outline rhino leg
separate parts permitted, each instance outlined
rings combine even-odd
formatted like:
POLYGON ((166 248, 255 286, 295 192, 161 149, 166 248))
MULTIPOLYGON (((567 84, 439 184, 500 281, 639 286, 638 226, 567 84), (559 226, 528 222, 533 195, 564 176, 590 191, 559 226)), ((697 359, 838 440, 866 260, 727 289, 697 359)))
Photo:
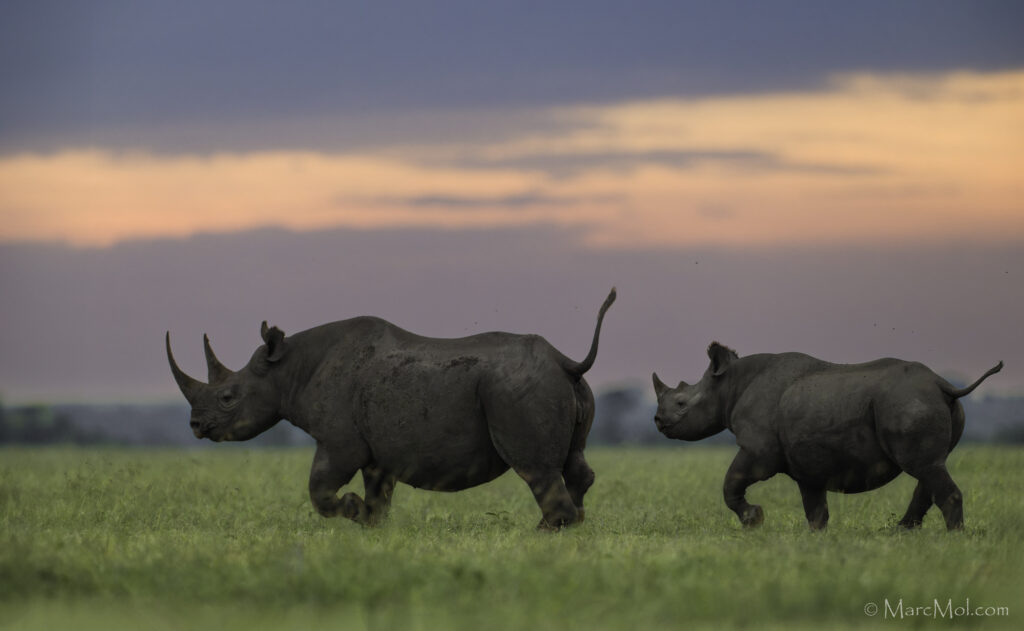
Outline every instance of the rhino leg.
POLYGON ((585 514, 583 500, 585 494, 593 483, 595 476, 593 471, 586 462, 582 450, 571 451, 563 468, 562 474, 567 489, 578 514, 578 521, 583 522, 585 514))
POLYGON ((527 482, 542 512, 542 517, 536 529, 556 531, 563 527, 579 522, 579 511, 576 507, 564 482, 560 471, 556 470, 530 471, 523 471, 516 469, 517 473, 527 482))
POLYGON ((919 484, 901 525, 911 527, 918 525, 932 503, 938 506, 942 513, 949 531, 963 528, 962 493, 951 477, 945 465, 946 458, 962 432, 963 413, 961 408, 956 408, 951 411, 944 405, 933 405, 913 399, 902 404, 891 417, 882 417, 875 422, 879 426, 880 438, 902 470, 918 480, 919 484))
MULTIPOLYGON (((945 465, 945 459, 948 454, 948 439, 944 440, 939 432, 932 432, 931 435, 907 434, 889 438, 890 449, 901 468, 919 482, 907 512, 900 524, 909 527, 917 526, 932 503, 939 507, 944 517, 948 531, 963 528, 962 493, 951 477, 945 465)), ((939 422, 930 425, 942 427, 939 422)))
POLYGON ((930 493, 932 502, 940 508, 946 523, 947 530, 958 530, 963 528, 963 520, 962 493, 949 474, 944 463, 928 467, 919 472, 907 471, 918 479, 930 493))
POLYGON ((493 446, 501 459, 527 483, 543 515, 537 529, 554 530, 579 522, 579 513, 576 502, 582 503, 589 468, 581 456, 570 464, 570 454, 583 448, 586 433, 575 434, 577 406, 571 384, 565 384, 563 370, 557 366, 554 374, 534 373, 524 370, 507 375, 498 388, 484 387, 485 412, 493 446), (571 495, 563 475, 565 469, 571 470, 569 481, 577 495, 571 495), (553 383, 549 388, 538 391, 538 384, 546 378, 553 383))
POLYGON ((355 449, 340 451, 329 450, 324 444, 318 444, 311 468, 309 483, 309 491, 312 502, 317 511, 324 517, 343 516, 363 524, 368 523, 369 511, 362 499, 353 493, 347 493, 339 499, 336 494, 340 488, 349 482, 358 470, 363 466, 366 456, 355 449))
POLYGON ((765 480, 773 476, 777 472, 772 468, 764 465, 752 454, 745 449, 741 448, 728 469, 723 486, 723 492, 726 504, 739 518, 744 527, 754 527, 760 525, 763 521, 764 516, 762 508, 758 505, 749 504, 745 498, 746 489, 754 483, 765 480))
POLYGON ((920 527, 925 515, 932 505, 932 496, 922 481, 918 481, 913 494, 912 498, 905 514, 898 524, 901 527, 910 529, 920 527))
POLYGON ((812 486, 802 483, 798 483, 801 494, 806 517, 811 530, 822 530, 826 528, 829 518, 829 514, 827 504, 827 494, 825 489, 812 486))
POLYGON ((363 502, 366 509, 366 523, 373 525, 378 524, 386 518, 395 486, 396 476, 375 466, 367 466, 362 469, 363 480, 365 489, 363 502))

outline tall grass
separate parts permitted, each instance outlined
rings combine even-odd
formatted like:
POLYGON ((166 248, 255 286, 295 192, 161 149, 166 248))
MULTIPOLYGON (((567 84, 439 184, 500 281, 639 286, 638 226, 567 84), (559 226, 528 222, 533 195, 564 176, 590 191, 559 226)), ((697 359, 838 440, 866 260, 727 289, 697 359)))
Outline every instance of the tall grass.
POLYGON ((904 475, 879 491, 849 496, 829 494, 831 521, 827 531, 813 534, 806 526, 796 485, 783 475, 751 488, 749 498, 765 507, 766 521, 758 530, 743 530, 721 499, 721 482, 733 449, 673 447, 662 449, 593 449, 587 453, 598 479, 587 498, 587 521, 557 535, 535 532, 539 512, 525 484, 511 473, 490 484, 451 495, 398 487, 389 521, 375 530, 314 514, 305 491, 311 453, 308 449, 171 451, 48 449, 0 449, 0 627, 33 628, 355 628, 381 629, 486 628, 573 629, 707 627, 793 627, 927 626, 944 622, 923 616, 894 621, 864 614, 865 604, 931 605, 934 601, 1010 607, 1009 617, 958 617, 954 625, 1019 629, 1024 618, 1022 544, 1024 450, 989 447, 959 448, 950 458, 950 470, 965 494, 966 531, 948 534, 935 508, 919 531, 905 532, 894 526, 910 498, 914 482, 904 475))

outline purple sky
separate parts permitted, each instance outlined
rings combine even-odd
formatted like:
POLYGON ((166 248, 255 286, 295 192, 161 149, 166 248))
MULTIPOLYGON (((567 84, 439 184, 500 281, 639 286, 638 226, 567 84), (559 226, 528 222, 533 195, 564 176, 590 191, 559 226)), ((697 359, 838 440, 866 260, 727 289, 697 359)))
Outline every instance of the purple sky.
POLYGON ((0 4, 0 395, 6 401, 179 399, 162 350, 168 328, 181 364, 202 376, 201 334, 208 332, 224 363, 237 368, 252 354, 263 318, 291 332, 333 320, 372 313, 425 336, 456 336, 489 330, 539 333, 572 358, 586 354, 597 309, 613 284, 620 298, 609 313, 591 384, 647 383, 652 369, 667 380, 696 379, 705 368, 705 345, 716 339, 745 353, 799 350, 841 363, 889 356, 920 360, 951 379, 971 380, 1002 358, 1007 367, 980 392, 1024 391, 1024 188, 1019 173, 1024 147, 1024 4, 1010 1, 718 2, 294 2, 66 2, 17 0, 0 4))
POLYGON ((185 239, 130 242, 103 249, 80 249, 57 245, 0 245, 0 280, 4 288, 4 325, 0 330, 0 382, 8 399, 162 399, 178 397, 163 354, 163 332, 170 328, 177 358, 188 372, 204 376, 201 335, 207 332, 223 362, 237 369, 259 344, 259 324, 264 318, 290 332, 338 319, 373 313, 421 334, 446 337, 491 330, 539 333, 572 358, 585 356, 598 307, 613 284, 620 297, 607 316, 598 361, 587 377, 595 387, 621 383, 646 384, 653 369, 666 380, 697 379, 706 366, 705 345, 717 339, 744 354, 799 350, 837 362, 856 362, 886 356, 920 360, 951 379, 972 379, 1002 358, 1008 367, 981 391, 1006 392, 1023 387, 1024 337, 1020 335, 1024 247, 946 246, 776 249, 596 250, 582 246, 565 230, 550 227, 518 230, 339 230, 299 233, 269 230, 185 239))

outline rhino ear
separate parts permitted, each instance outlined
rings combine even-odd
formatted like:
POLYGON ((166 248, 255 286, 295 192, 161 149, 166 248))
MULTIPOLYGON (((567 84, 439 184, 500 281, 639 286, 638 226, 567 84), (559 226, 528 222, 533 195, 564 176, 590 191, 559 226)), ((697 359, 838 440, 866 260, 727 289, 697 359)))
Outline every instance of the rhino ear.
POLYGON ((656 372, 652 374, 653 384, 656 395, 659 399, 662 397, 663 393, 670 388, 660 380, 656 372))
POLYGON ((268 327, 267 322, 263 321, 261 327, 261 336, 267 347, 267 355, 266 360, 271 363, 279 361, 283 357, 287 351, 287 345, 285 342, 285 335, 283 331, 277 327, 268 327))
POLYGON ((715 341, 710 344, 707 350, 707 353, 711 361, 711 371, 713 376, 719 376, 725 373, 732 361, 738 358, 738 354, 734 350, 722 345, 715 341))

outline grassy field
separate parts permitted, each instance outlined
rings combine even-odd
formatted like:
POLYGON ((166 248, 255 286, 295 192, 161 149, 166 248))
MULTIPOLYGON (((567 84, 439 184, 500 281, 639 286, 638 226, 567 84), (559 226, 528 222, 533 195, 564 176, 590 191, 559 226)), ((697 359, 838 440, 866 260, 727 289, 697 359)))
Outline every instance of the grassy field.
POLYGON ((749 499, 764 506, 767 518, 762 528, 745 532, 723 504, 719 488, 733 449, 671 446, 663 449, 590 449, 587 454, 597 475, 584 525, 553 535, 532 530, 540 515, 525 485, 511 473, 488 485, 451 495, 397 487, 390 521, 370 530, 344 520, 325 520, 314 513, 305 492, 310 449, 158 451, 107 449, 0 449, 0 628, 267 629, 492 629, 827 628, 1024 627, 1024 449, 961 447, 950 458, 950 469, 965 494, 966 531, 947 534, 935 508, 920 531, 904 532, 893 526, 909 500, 914 482, 905 475, 877 492, 848 496, 829 494, 831 523, 824 534, 807 531, 796 485, 783 475, 751 488, 749 499), (963 616, 950 621, 933 612, 900 619, 886 618, 885 599, 894 607, 942 606, 1009 607, 1008 617, 963 616), (876 616, 864 614, 870 602, 880 607, 876 616))

